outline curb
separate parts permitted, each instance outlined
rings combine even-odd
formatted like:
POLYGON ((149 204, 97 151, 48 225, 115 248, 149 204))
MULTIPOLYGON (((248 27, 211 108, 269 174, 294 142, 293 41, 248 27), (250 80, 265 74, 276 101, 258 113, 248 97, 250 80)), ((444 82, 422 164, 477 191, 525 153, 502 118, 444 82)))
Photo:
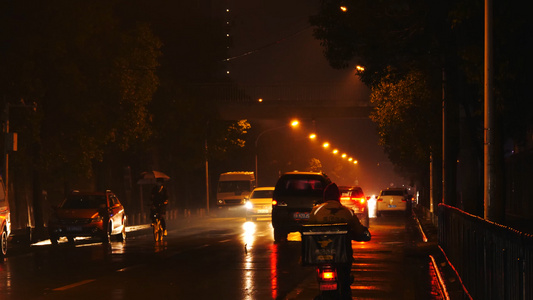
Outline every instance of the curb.
POLYGON ((444 251, 438 244, 438 228, 435 224, 434 216, 422 207, 416 207, 418 208, 413 208, 414 216, 424 240, 424 244, 431 245, 431 249, 429 252, 429 256, 431 260, 440 286, 443 299, 449 300, 468 299, 472 299, 467 289, 463 284, 461 279, 454 267, 448 259, 444 251))

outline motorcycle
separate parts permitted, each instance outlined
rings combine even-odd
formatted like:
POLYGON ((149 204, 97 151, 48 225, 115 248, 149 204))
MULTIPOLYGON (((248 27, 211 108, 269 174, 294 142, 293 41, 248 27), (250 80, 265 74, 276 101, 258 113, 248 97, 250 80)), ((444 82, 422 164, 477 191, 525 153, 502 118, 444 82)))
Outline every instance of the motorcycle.
MULTIPOLYGON (((350 274, 352 261, 351 237, 347 223, 340 223, 336 224, 312 224, 304 225, 301 233, 302 237, 302 264, 305 266, 314 266, 316 270, 319 294, 314 300, 337 299, 351 299, 351 291, 350 286, 353 280, 350 274)), ((362 241, 366 241, 370 240, 370 234, 367 229, 363 237, 359 237, 355 240, 362 241)))

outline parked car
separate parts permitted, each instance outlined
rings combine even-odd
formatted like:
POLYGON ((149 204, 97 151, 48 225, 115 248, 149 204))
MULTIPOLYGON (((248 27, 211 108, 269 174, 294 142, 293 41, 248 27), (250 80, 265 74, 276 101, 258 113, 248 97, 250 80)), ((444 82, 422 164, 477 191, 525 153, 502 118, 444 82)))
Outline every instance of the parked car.
POLYGON ((376 206, 376 214, 379 218, 382 214, 382 212, 401 212, 410 213, 412 204, 411 199, 412 197, 408 194, 407 190, 403 188, 388 188, 381 191, 377 199, 376 206))
POLYGON ((326 174, 319 172, 287 172, 280 176, 276 184, 273 195, 272 206, 272 225, 274 229, 274 241, 286 240, 288 233, 293 232, 300 231, 303 224, 307 224, 312 207, 323 201, 323 193, 324 189, 331 181, 326 174))
POLYGON ((124 241, 126 236, 126 217, 124 208, 115 194, 108 190, 104 192, 84 192, 74 191, 57 207, 55 207, 48 226, 50 239, 53 244, 57 244, 60 237, 67 237, 69 242, 74 242, 75 237, 94 237, 102 239, 106 243, 110 242, 111 237, 114 236, 120 241, 124 241))
POLYGON ((272 202, 274 187, 258 187, 253 190, 248 198, 246 198, 245 206, 246 210, 246 220, 254 220, 258 217, 271 216, 272 208, 272 202))
POLYGON ((339 189, 341 196, 340 200, 343 205, 353 210, 358 217, 360 221, 364 226, 369 227, 369 217, 368 202, 363 191, 361 187, 353 186, 339 186, 339 189))
POLYGON ((10 235, 11 229, 10 212, 9 205, 8 201, 5 196, 5 191, 3 181, 1 176, 0 179, 0 232, 1 236, 0 245, 0 259, 6 256, 8 248, 8 239, 10 235))

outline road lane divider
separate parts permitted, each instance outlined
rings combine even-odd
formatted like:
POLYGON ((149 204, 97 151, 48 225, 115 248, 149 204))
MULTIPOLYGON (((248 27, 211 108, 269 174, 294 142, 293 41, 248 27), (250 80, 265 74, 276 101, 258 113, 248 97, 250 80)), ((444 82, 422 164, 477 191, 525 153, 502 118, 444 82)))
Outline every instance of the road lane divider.
POLYGON ((89 280, 85 280, 75 283, 61 287, 53 289, 53 291, 62 291, 73 288, 89 283, 95 281, 95 279, 87 279, 89 280))

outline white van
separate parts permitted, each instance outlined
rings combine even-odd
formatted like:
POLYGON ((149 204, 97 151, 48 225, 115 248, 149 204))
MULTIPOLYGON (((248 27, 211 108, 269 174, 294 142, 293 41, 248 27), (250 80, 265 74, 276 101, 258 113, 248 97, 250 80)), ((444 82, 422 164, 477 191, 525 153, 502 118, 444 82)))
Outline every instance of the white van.
POLYGON ((255 181, 254 172, 228 172, 220 174, 217 189, 217 206, 220 208, 240 208, 245 204, 245 200, 249 195, 255 186, 255 181))

